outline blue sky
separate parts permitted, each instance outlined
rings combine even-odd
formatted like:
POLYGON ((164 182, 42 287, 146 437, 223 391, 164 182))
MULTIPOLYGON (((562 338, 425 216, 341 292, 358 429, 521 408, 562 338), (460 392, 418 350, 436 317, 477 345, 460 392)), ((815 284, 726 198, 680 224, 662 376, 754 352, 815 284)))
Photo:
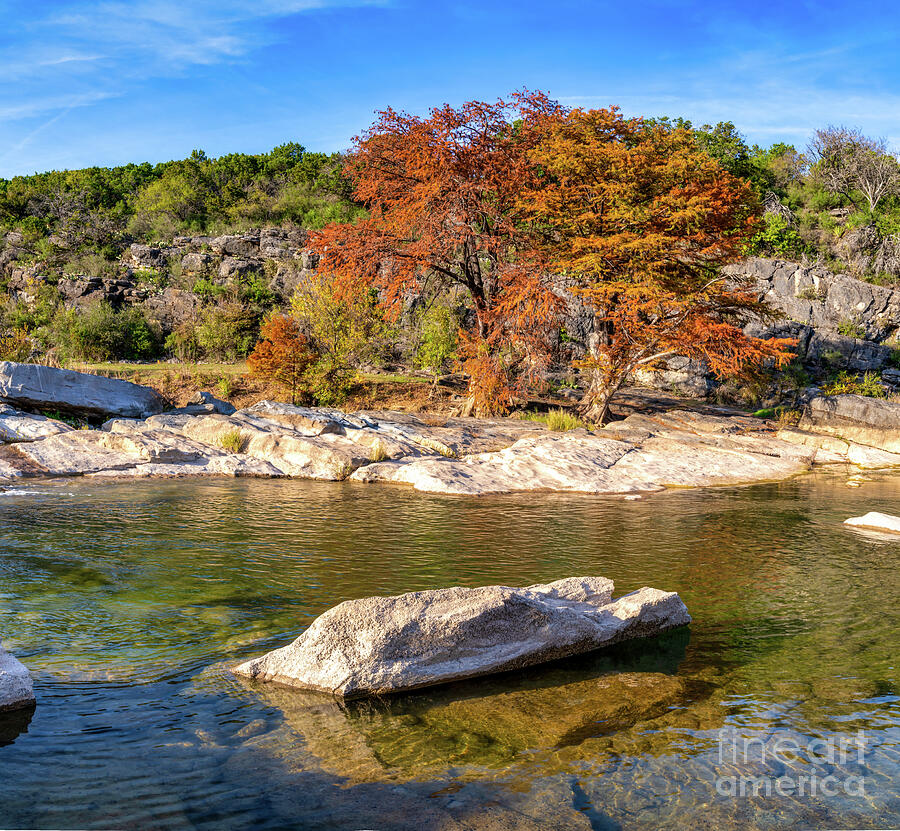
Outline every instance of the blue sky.
POLYGON ((572 106, 620 105, 627 114, 682 115, 699 123, 732 120, 751 140, 764 144, 784 139, 804 146, 811 129, 831 123, 851 124, 900 146, 900 28, 893 4, 810 0, 690 2, 675 0, 464 2, 401 0, 0 0, 4 23, 0 45, 0 177, 49 169, 181 158, 197 147, 213 156, 232 151, 259 152, 293 139, 314 150, 340 150, 385 106, 422 113, 435 104, 501 96, 521 87, 541 89, 572 106))

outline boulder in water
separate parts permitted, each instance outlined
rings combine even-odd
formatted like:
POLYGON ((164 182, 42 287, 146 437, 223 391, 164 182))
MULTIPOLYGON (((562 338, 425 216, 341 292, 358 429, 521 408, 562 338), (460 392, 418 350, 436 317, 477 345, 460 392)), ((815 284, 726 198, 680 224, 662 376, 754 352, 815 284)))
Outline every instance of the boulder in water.
POLYGON ((31 676, 27 668, 13 656, 6 652, 0 644, 0 711, 12 710, 29 706, 35 701, 31 676))
POLYGON ((895 516, 873 511, 862 516, 849 518, 843 523, 851 526, 895 533, 900 534, 900 517, 895 516))
POLYGON ((294 643, 236 667, 233 672, 243 676, 350 698, 400 692, 525 667, 598 649, 627 639, 653 636, 692 621, 679 595, 646 587, 612 601, 613 581, 600 577, 579 577, 523 588, 496 586, 419 591, 391 597, 375 597, 346 601, 320 615, 294 643))

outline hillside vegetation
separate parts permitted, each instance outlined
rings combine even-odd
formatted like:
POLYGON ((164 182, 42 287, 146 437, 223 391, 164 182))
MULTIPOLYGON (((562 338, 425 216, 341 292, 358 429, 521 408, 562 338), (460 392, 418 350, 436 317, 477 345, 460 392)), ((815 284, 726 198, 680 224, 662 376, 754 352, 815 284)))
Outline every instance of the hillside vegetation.
MULTIPOLYGON (((563 265, 569 286, 578 274, 583 300, 606 315, 606 333, 640 321, 646 335, 648 309, 659 303, 667 279, 668 303, 689 307, 693 282, 673 290, 673 269, 641 277, 642 309, 603 308, 613 297, 634 296, 641 253, 628 247, 662 239, 649 221, 634 187, 653 200, 681 200, 690 188, 717 188, 715 166, 728 178, 733 207, 708 240, 728 241, 725 261, 755 255, 817 263, 877 284, 900 281, 900 164, 884 143, 847 128, 827 127, 816 132, 808 147, 750 145, 731 122, 696 127, 683 119, 624 119, 615 110, 587 111, 578 126, 562 109, 547 109, 565 127, 529 127, 534 111, 517 120, 501 106, 491 126, 476 137, 477 119, 489 107, 435 110, 432 119, 403 122, 398 145, 376 165, 366 160, 371 149, 389 147, 393 138, 382 117, 349 155, 310 153, 296 142, 262 154, 230 154, 215 159, 195 150, 186 160, 51 172, 0 180, 0 358, 58 363, 167 360, 243 361, 260 339, 260 329, 274 313, 290 313, 317 358, 308 358, 314 399, 334 403, 347 394, 354 369, 383 365, 450 372, 467 362, 470 377, 480 376, 486 399, 508 400, 519 379, 585 357, 586 346, 561 323, 551 321, 553 300, 531 277, 504 275, 531 262, 535 269, 563 265), (613 153, 631 154, 626 167, 633 182, 600 177, 589 186, 619 203, 625 230, 633 220, 658 234, 616 249, 622 233, 596 223, 590 209, 579 217, 565 215, 548 200, 553 193, 569 211, 571 187, 584 186, 598 168, 575 169, 576 149, 592 154, 592 164, 613 153), (481 217, 466 241, 421 218, 440 215, 450 229, 464 202, 477 192, 472 217, 481 217), (597 246, 619 264, 615 275, 594 267, 578 252, 597 246), (456 118, 453 135, 438 147, 437 116, 456 118), (414 203, 397 182, 418 182, 424 195, 414 203), (495 148, 502 145, 519 166, 500 169, 495 148), (687 161, 688 180, 680 184, 673 154, 687 161), (401 280, 397 268, 416 249, 401 280), (399 173, 401 165, 420 165, 412 175, 399 173), (315 271, 319 256, 326 254, 326 270, 315 271), (307 242, 309 232, 325 229, 325 235, 307 242), (545 170, 544 179, 521 171, 545 170)), ((662 229, 670 248, 645 253, 671 259, 708 219, 697 213, 683 228, 662 229)), ((684 354, 708 349, 709 337, 683 342, 684 354)), ((718 208, 712 189, 705 217, 718 208)), ((697 286, 705 281, 704 268, 695 266, 697 286)), ((658 327, 653 337, 674 338, 658 327)))

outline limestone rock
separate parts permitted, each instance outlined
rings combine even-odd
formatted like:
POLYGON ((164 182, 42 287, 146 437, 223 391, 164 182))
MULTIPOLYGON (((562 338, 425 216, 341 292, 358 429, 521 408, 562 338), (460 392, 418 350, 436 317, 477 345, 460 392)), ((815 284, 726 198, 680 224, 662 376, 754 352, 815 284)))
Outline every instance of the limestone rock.
POLYGON ((500 586, 469 588, 461 587, 347 601, 320 615, 294 643, 236 667, 234 672, 247 677, 326 692, 345 698, 393 693, 520 668, 587 652, 631 638, 649 637, 690 622, 691 618, 678 595, 645 587, 612 602, 613 582, 602 577, 579 577, 519 589, 500 586))
POLYGON ((248 233, 241 235, 224 235, 210 240, 210 246, 217 254, 244 257, 259 257, 260 237, 259 233, 248 233))
POLYGON ((803 429, 835 436, 892 453, 900 453, 900 404, 858 395, 840 395, 836 396, 820 396, 811 400, 804 412, 799 425, 803 429))
POLYGON ((143 310, 148 319, 152 320, 167 332, 171 332, 187 321, 195 320, 202 306, 202 301, 200 297, 192 292, 168 286, 159 294, 148 297, 143 303, 143 310))
POLYGON ((674 356, 660 362, 661 366, 636 370, 633 378, 641 384, 656 389, 660 389, 693 398, 705 398, 714 387, 713 377, 705 362, 680 356, 674 356))
POLYGON ((104 425, 104 430, 78 430, 52 436, 40 441, 12 445, 15 455, 8 453, 1 460, 22 475, 129 477, 165 477, 221 475, 236 476, 281 476, 281 471, 267 462, 241 454, 232 454, 219 447, 204 444, 167 429, 148 427, 145 423, 126 420, 114 420, 104 425))
POLYGON ((651 418, 635 414, 592 435, 583 430, 561 434, 546 432, 526 437, 501 450, 467 455, 458 461, 438 458, 407 459, 370 465, 355 472, 351 479, 367 482, 381 481, 408 484, 421 491, 465 495, 541 490, 619 494, 654 492, 670 486, 717 486, 786 478, 807 471, 815 459, 815 451, 785 442, 768 435, 744 435, 745 430, 753 429, 753 418, 707 416, 682 410, 651 418))
POLYGON ((219 277, 226 280, 243 277, 257 271, 258 267, 255 262, 235 257, 225 257, 219 267, 219 277))
POLYGON ((856 527, 872 529, 900 534, 900 517, 872 511, 862 516, 849 518, 845 520, 844 524, 856 527))
POLYGON ((201 273, 207 271, 212 259, 209 254, 193 252, 184 255, 181 261, 182 268, 185 272, 194 273, 201 273))
POLYGON ((0 443, 7 442, 33 441, 47 436, 70 431, 75 429, 61 421, 34 414, 21 412, 6 405, 0 404, 0 443))
POLYGON ((207 414, 218 413, 228 415, 232 414, 237 410, 234 406, 227 402, 217 398, 207 391, 198 391, 190 398, 184 407, 178 408, 177 412, 195 415, 200 414, 207 414))
POLYGON ((759 258, 752 258, 724 269, 726 273, 746 275, 754 279, 759 292, 767 301, 791 320, 816 329, 836 333, 841 325, 851 321, 865 338, 880 342, 889 336, 900 324, 900 292, 888 287, 871 284, 847 275, 835 274, 820 266, 807 267, 784 261, 759 258))
POLYGON ((0 711, 10 710, 30 706, 35 700, 31 675, 25 666, 13 656, 5 651, 0 642, 0 711))
POLYGON ((163 411, 166 403, 153 389, 122 380, 44 366, 0 361, 0 401, 21 407, 55 409, 92 416, 116 416, 128 418, 143 418, 163 411))

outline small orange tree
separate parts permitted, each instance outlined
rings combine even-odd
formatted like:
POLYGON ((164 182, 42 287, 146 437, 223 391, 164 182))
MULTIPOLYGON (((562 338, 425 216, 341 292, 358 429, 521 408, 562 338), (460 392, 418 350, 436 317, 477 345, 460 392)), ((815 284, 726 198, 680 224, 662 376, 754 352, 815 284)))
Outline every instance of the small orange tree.
POLYGON ((344 170, 354 186, 355 198, 366 205, 369 216, 356 222, 331 225, 311 236, 311 244, 321 255, 320 268, 332 274, 351 293, 362 287, 377 288, 381 302, 396 316, 405 296, 421 291, 426 283, 461 283, 471 296, 473 314, 470 327, 462 333, 460 357, 470 377, 470 402, 483 415, 502 409, 513 384, 531 375, 544 359, 558 304, 529 224, 521 221, 519 203, 523 189, 535 182, 535 170, 529 156, 550 124, 562 118, 565 110, 541 93, 522 92, 508 102, 469 102, 458 108, 445 106, 431 110, 426 118, 385 110, 372 127, 355 140, 344 170))
POLYGON ((291 404, 296 404, 298 393, 302 387, 306 372, 316 359, 315 353, 310 349, 307 338, 301 333, 295 320, 283 314, 272 314, 264 322, 260 331, 260 340, 248 358, 248 365, 252 375, 277 384, 290 394, 291 404))
POLYGON ((705 360, 715 374, 743 374, 769 360, 780 366, 793 356, 785 348, 794 341, 759 339, 745 335, 739 324, 748 316, 769 313, 744 281, 723 276, 720 267, 737 259, 753 231, 758 205, 749 184, 724 171, 716 161, 699 149, 690 130, 623 118, 616 108, 585 111, 576 109, 547 127, 545 137, 530 150, 530 158, 542 176, 521 196, 520 211, 545 231, 544 257, 595 310, 600 336, 591 356, 583 364, 593 370, 592 383, 581 408, 589 419, 606 421, 611 397, 635 369, 674 354, 705 360))

